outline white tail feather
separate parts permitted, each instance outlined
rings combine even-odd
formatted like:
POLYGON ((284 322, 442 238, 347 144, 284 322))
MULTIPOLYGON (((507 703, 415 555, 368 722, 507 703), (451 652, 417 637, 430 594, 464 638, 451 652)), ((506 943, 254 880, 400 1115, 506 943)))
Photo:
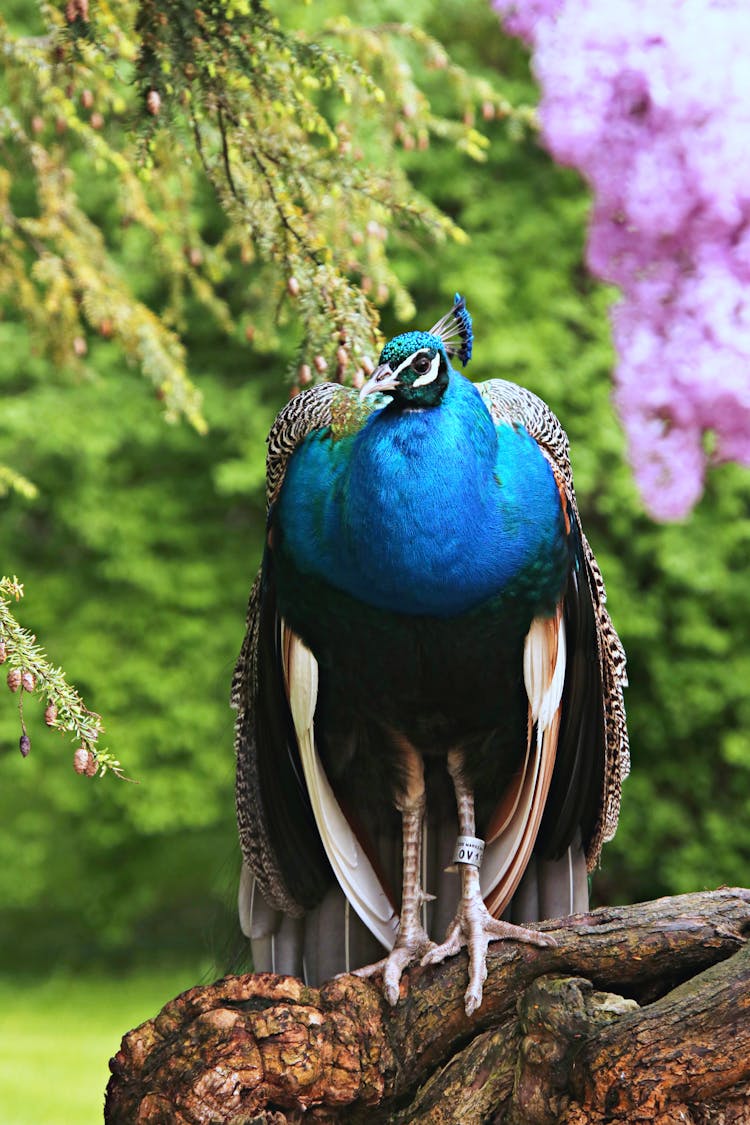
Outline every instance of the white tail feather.
POLYGON ((563 616, 559 612, 555 619, 537 618, 533 620, 525 640, 524 651, 524 680, 534 723, 539 721, 543 728, 548 727, 560 703, 563 688, 566 664, 565 633, 563 616))
POLYGON ((539 724, 545 731, 550 727, 561 703, 564 684, 566 665, 566 637, 563 617, 560 615, 557 631, 554 670, 551 680, 542 698, 538 719, 539 724))
MULTIPOLYGON (((480 885, 483 898, 487 899, 506 876, 510 870, 522 846, 525 831, 530 820, 537 783, 541 755, 537 752, 533 756, 526 770, 520 796, 512 817, 503 832, 491 843, 486 846, 480 877, 480 885)), ((507 897, 511 897, 512 889, 507 897)))
POLYGON ((566 654, 564 620, 560 609, 554 619, 534 618, 526 638, 524 652, 524 680, 529 701, 529 740, 533 737, 534 725, 538 734, 525 763, 520 791, 511 817, 506 821, 503 830, 487 846, 480 878, 482 893, 491 912, 498 917, 514 893, 531 856, 547 798, 556 754, 561 702, 565 676, 566 654))
POLYGON ((300 752, 300 757, 318 831, 335 875, 348 901, 363 922, 387 950, 395 944, 399 920, 369 860, 361 848, 333 792, 316 749, 314 735, 314 718, 318 684, 318 666, 313 654, 281 620, 281 642, 283 665, 290 707, 300 752))

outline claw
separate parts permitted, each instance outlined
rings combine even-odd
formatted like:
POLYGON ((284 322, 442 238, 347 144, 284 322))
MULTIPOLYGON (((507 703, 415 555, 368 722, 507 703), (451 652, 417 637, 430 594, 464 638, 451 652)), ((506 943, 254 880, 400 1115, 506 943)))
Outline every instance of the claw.
POLYGON ((483 984, 487 977, 486 959, 489 941, 514 940, 543 947, 554 947, 556 943, 552 936, 495 919, 486 908, 480 899, 462 899, 455 918, 448 928, 445 941, 441 945, 435 946, 422 957, 421 965, 437 964, 466 946, 469 956, 469 983, 464 997, 466 1014, 471 1017, 481 1005, 483 996, 483 984))
POLYGON ((392 951, 384 958, 377 962, 354 971, 353 975, 368 978, 382 972, 383 978, 383 989, 387 1002, 394 1007, 400 998, 400 984, 403 973, 409 965, 422 958, 422 964, 426 956, 436 947, 421 927, 410 933, 408 937, 399 937, 392 951))

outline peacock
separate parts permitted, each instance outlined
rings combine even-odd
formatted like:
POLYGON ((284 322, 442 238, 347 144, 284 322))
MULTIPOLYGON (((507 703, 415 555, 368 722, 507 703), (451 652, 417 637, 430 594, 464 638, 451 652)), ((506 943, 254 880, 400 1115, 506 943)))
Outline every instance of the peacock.
POLYGON ((451 310, 430 330, 399 334, 384 346, 377 367, 360 391, 327 382, 300 392, 281 410, 268 436, 266 537, 262 563, 250 595, 246 634, 234 674, 232 700, 236 708, 237 812, 243 859, 239 897, 241 928, 251 938, 255 970, 292 973, 315 985, 339 972, 382 973, 385 997, 396 1004, 404 970, 413 963, 432 964, 468 948, 467 1014, 481 1005, 488 942, 508 938, 544 947, 554 940, 530 923, 588 910, 588 875, 617 826, 622 782, 630 769, 622 689, 626 683, 624 651, 607 612, 604 582, 578 517, 566 434, 548 406, 530 391, 500 378, 475 385, 451 365, 471 359, 474 330, 464 299, 457 294, 451 310))

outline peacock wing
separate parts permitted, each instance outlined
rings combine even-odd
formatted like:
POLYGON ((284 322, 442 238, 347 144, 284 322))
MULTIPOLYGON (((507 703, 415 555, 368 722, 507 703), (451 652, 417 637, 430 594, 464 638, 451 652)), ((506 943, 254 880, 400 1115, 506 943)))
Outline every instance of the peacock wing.
POLYGON ((537 442, 553 469, 570 529, 573 563, 562 601, 567 653, 555 763, 536 845, 537 854, 552 858, 562 855, 580 830, 589 871, 596 866, 603 843, 614 835, 618 821, 622 783, 629 771, 629 755, 623 695, 627 683, 624 651, 606 608, 606 592, 599 568, 582 528, 574 490, 567 435, 552 411, 537 395, 508 381, 494 379, 477 386, 494 422, 523 426, 537 442))
MULTIPOLYGON (((356 393, 336 384, 320 384, 294 397, 280 412, 268 436, 267 475, 268 533, 262 564, 250 594, 245 635, 232 682, 231 702, 238 712, 235 727, 237 818, 245 868, 243 877, 246 905, 256 898, 258 889, 267 908, 298 916, 321 901, 334 878, 320 822, 320 802, 311 800, 309 773, 300 751, 300 740, 290 703, 290 684, 284 648, 285 626, 278 612, 273 545, 273 511, 291 455, 308 434, 328 428, 341 432, 361 424, 373 407, 360 405, 356 393)), ((256 929, 249 904, 242 926, 248 933, 256 929)), ((341 845, 345 853, 351 842, 344 840, 341 845)))

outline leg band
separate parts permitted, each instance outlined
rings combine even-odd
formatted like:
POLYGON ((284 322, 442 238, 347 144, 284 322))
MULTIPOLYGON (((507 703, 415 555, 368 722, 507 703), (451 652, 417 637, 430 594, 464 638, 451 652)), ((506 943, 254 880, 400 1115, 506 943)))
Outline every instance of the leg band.
POLYGON ((458 835, 453 856, 453 863, 461 863, 470 865, 480 869, 484 852, 485 844, 484 840, 471 836, 458 835))

